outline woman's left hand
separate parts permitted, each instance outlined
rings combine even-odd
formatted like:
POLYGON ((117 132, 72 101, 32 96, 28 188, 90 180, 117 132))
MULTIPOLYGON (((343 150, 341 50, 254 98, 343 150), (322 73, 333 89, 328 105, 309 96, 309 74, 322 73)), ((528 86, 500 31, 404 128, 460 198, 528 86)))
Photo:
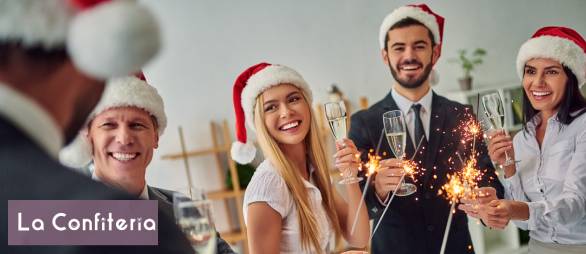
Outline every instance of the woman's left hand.
POLYGON ((337 152, 334 156, 335 160, 335 167, 342 173, 350 168, 352 171, 352 175, 356 175, 358 170, 361 166, 360 154, 355 145, 350 139, 344 138, 343 139, 336 141, 336 148, 337 152))
POLYGON ((494 200, 483 206, 485 211, 482 212, 483 216, 483 220, 486 225, 490 227, 500 229, 504 229, 512 218, 512 201, 506 200, 494 200))

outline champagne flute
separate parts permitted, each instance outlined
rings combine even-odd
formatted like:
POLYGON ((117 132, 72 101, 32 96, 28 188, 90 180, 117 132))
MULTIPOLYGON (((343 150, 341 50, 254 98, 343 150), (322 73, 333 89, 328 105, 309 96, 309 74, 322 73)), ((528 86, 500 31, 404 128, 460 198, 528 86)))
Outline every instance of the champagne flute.
MULTIPOLYGON (((329 124, 331 131, 333 135, 336 140, 340 140, 347 137, 347 129, 346 125, 347 115, 346 109, 343 100, 339 102, 330 102, 324 104, 325 114, 329 124)), ((350 184, 358 182, 362 180, 362 177, 353 176, 352 169, 348 168, 343 170, 342 175, 342 180, 339 181, 339 184, 350 184)))
MULTIPOLYGON (((504 130, 506 134, 507 132, 505 128, 505 113, 504 109, 503 102, 499 93, 493 93, 482 96, 483 107, 486 119, 488 121, 490 128, 496 131, 500 131, 504 130)), ((505 163, 501 166, 508 166, 514 164, 514 162, 505 150, 505 163)))
MULTIPOLYGON (((406 132, 406 128, 403 113, 399 110, 394 110, 383 113, 383 120, 384 128, 387 140, 392 151, 396 158, 400 159, 404 159, 405 155, 406 139, 407 139, 406 132)), ((414 184, 406 183, 403 180, 395 191, 395 195, 400 196, 407 196, 412 194, 416 192, 417 188, 414 184)))
POLYGON ((216 233, 211 212, 211 202, 208 200, 199 200, 197 201, 180 201, 175 207, 176 221, 177 219, 178 224, 197 253, 212 254, 216 252, 216 233))

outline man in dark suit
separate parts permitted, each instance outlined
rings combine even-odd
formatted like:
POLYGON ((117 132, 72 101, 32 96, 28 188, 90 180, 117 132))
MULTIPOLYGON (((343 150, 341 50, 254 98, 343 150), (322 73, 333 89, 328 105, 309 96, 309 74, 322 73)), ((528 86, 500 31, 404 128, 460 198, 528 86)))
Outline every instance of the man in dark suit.
MULTIPOLYGON (((469 107, 449 100, 434 93, 430 85, 430 74, 440 55, 443 26, 443 18, 432 12, 426 5, 412 5, 398 8, 387 16, 383 22, 380 32, 380 44, 383 61, 388 66, 395 81, 389 94, 368 109, 358 112, 352 116, 349 137, 363 153, 363 160, 370 149, 375 149, 381 143, 379 154, 386 154, 377 174, 373 176, 372 184, 367 191, 366 202, 370 215, 376 225, 392 194, 398 187, 403 170, 401 160, 395 159, 389 145, 382 135, 383 128, 382 113, 393 110, 400 110, 404 116, 407 129, 406 159, 413 159, 419 166, 418 173, 412 178, 406 176, 406 182, 414 183, 417 189, 415 193, 405 196, 396 195, 378 229, 373 236, 371 249, 373 253, 403 253, 408 254, 439 253, 445 227, 450 208, 449 202, 442 196, 438 196, 438 191, 447 181, 447 175, 460 170, 463 166, 456 154, 460 154, 464 161, 471 155, 471 142, 462 143, 462 129, 458 130, 460 125, 474 116, 469 107), (419 150, 414 151, 421 142, 419 150)), ((472 253, 473 249, 467 225, 467 218, 463 212, 459 211, 454 215, 445 253, 472 253)), ((503 195, 503 188, 498 180, 479 135, 477 139, 475 149, 478 153, 478 166, 484 173, 480 186, 492 186, 496 188, 498 197, 503 195)))
MULTIPOLYGON (((75 141, 60 152, 60 159, 63 164, 76 168, 82 168, 90 164, 91 177, 108 185, 125 191, 138 198, 158 201, 159 208, 173 219, 173 191, 148 186, 146 182, 146 170, 151 161, 154 151, 158 146, 159 137, 164 133, 167 123, 163 100, 155 88, 148 83, 144 75, 140 75, 111 79, 109 82, 100 102, 89 116, 86 124, 79 133, 75 141)), ((216 247, 217 253, 226 254, 234 253, 232 249, 218 234, 216 247)))
MULTIPOLYGON (((0 34, 0 145, 0 239, 8 240, 7 221, 7 200, 124 200, 133 199, 129 195, 109 188, 61 165, 57 159, 59 149, 74 138, 89 113, 100 99, 104 86, 104 80, 117 75, 134 72, 155 55, 159 47, 158 31, 154 18, 147 10, 133 2, 73 1, 58 0, 38 1, 0 1, 0 23, 3 28, 0 34), (101 22, 111 18, 113 13, 129 19, 125 20, 116 16, 115 22, 101 22), (102 37, 110 39, 109 44, 97 39, 102 37), (133 36, 121 36, 120 31, 126 31, 133 36)), ((169 216, 159 211, 158 223, 159 243, 155 246, 9 246, 4 243, 0 249, 1 253, 193 253, 191 246, 169 216)))

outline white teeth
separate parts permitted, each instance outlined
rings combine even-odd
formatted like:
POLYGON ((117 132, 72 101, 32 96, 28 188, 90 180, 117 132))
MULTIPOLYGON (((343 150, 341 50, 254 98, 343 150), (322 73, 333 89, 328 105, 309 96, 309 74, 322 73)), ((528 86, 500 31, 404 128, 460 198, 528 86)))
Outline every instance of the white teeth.
POLYGON ((116 159, 122 161, 128 161, 133 159, 138 155, 135 153, 112 153, 112 156, 116 159))
POLYGON ((532 94, 535 96, 545 96, 551 94, 551 92, 542 92, 532 91, 532 94))
POLYGON ((282 128, 281 126, 281 130, 287 130, 298 126, 299 125, 299 121, 297 121, 284 125, 282 128))
POLYGON ((401 68, 404 70, 415 70, 419 68, 419 66, 405 66, 401 68))

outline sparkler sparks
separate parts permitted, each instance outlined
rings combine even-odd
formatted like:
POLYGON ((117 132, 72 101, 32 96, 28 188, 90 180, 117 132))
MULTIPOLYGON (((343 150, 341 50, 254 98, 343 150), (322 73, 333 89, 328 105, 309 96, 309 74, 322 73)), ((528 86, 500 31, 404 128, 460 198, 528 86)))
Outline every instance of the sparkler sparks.
POLYGON ((381 156, 377 155, 372 153, 372 149, 370 153, 369 151, 368 158, 369 158, 368 162, 364 164, 368 171, 367 171, 366 175, 369 176, 375 173, 380 168, 380 164, 381 156))

